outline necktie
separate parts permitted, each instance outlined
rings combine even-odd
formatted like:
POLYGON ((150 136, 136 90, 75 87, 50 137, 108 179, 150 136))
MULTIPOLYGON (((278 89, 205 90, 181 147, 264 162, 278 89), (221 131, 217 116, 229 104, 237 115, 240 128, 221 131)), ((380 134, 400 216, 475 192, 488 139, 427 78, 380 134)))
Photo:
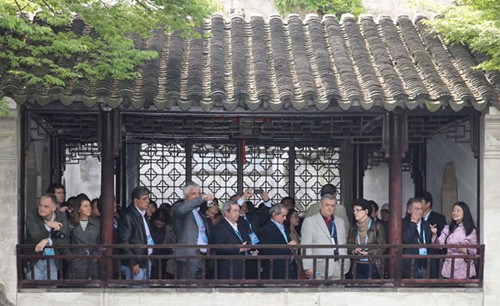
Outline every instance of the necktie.
MULTIPOLYGON (((325 220, 327 224, 328 229, 335 244, 339 244, 338 243, 337 231, 335 223, 332 218, 325 218, 325 220)), ((339 255, 338 248, 334 248, 334 255, 339 255)))

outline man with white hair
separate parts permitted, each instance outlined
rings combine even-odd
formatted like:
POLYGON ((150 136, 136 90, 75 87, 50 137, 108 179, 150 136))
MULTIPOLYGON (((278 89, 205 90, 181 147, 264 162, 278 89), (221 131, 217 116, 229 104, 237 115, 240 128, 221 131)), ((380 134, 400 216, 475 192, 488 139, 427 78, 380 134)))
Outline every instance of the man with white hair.
MULTIPOLYGON (((192 182, 183 187, 184 199, 178 202, 172 207, 173 215, 174 228, 177 240, 177 244, 194 245, 198 245, 202 246, 208 244, 209 231, 206 220, 200 210, 200 206, 209 201, 213 201, 215 195, 209 194, 201 195, 200 186, 192 182)), ((207 249, 202 247, 197 249, 183 248, 174 249, 174 255, 180 256, 177 260, 178 278, 183 279, 198 279, 202 278, 202 273, 204 262, 200 256, 207 254, 207 249), (182 256, 194 256, 198 255, 196 259, 183 258, 182 256)))
POLYGON ((326 193, 322 197, 319 206, 319 213, 306 217, 303 223, 301 233, 301 244, 308 245, 308 244, 329 245, 333 247, 323 248, 311 248, 305 249, 305 255, 313 255, 319 257, 314 265, 314 259, 303 259, 303 268, 307 277, 319 279, 342 279, 347 270, 342 271, 340 267, 350 267, 350 259, 345 259, 344 264, 341 266, 341 259, 328 259, 328 271, 326 261, 322 256, 341 255, 347 255, 347 251, 344 247, 340 249, 334 246, 339 245, 346 244, 347 234, 345 230, 344 220, 333 215, 337 205, 335 195, 326 193))

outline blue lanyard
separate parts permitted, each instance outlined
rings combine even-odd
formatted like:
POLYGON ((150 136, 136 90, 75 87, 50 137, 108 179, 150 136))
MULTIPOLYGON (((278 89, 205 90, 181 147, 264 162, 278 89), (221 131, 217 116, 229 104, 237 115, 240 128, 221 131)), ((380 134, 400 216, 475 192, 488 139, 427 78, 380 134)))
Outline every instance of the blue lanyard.
POLYGON ((241 235, 238 230, 237 230, 233 227, 231 226, 233 230, 239 238, 242 243, 243 241, 242 236, 241 235))
MULTIPOLYGON (((422 223, 420 224, 421 228, 423 243, 424 244, 426 243, 426 239, 425 232, 424 228, 422 227, 422 223)), ((420 237, 417 238, 419 244, 422 244, 421 240, 420 242, 420 237)))
MULTIPOLYGON (((372 219, 370 219, 369 222, 367 232, 365 237, 365 241, 364 244, 368 244, 368 231, 370 228, 372 224, 372 219)), ((357 241, 358 245, 361 245, 360 238, 359 228, 357 231, 357 241)))
POLYGON ((247 222, 249 226, 251 231, 253 232, 253 228, 250 222, 247 218, 246 215, 243 217, 246 222, 247 222))

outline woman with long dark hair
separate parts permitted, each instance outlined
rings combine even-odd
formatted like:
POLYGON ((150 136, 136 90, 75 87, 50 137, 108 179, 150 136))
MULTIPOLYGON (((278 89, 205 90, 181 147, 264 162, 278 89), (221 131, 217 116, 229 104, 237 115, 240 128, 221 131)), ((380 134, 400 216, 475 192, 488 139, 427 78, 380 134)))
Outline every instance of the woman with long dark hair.
MULTIPOLYGON (((451 244, 470 245, 477 244, 477 235, 473 219, 468 205, 464 202, 458 202, 453 205, 450 224, 445 226, 439 237, 437 237, 437 227, 430 227, 433 234, 433 240, 437 244, 451 244)), ((443 265, 441 273, 443 277, 447 278, 460 279, 471 278, 476 276, 476 268, 472 261, 460 258, 450 259, 452 258, 446 258, 443 265)), ((447 248, 447 255, 477 254, 477 248, 447 248)))
MULTIPOLYGON (((74 245, 83 244, 92 244, 96 245, 100 243, 100 224, 98 219, 90 217, 92 213, 91 200, 84 194, 79 194, 76 198, 72 221, 70 225, 70 243, 74 245)), ((96 279, 99 277, 98 272, 98 259, 92 259, 82 258, 80 259, 74 259, 70 260, 69 271, 69 278, 82 279, 96 279)), ((97 247, 87 247, 83 248, 71 248, 71 254, 76 255, 97 255, 98 251, 97 247)))

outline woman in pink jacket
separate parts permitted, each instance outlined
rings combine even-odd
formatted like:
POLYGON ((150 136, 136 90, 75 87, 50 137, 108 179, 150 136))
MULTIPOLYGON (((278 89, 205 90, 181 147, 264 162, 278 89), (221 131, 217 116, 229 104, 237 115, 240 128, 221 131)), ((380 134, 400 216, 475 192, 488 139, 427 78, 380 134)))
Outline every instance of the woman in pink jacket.
MULTIPOLYGON (((463 202, 458 202, 453 205, 451 220, 450 224, 445 226, 439 237, 437 237, 437 228, 431 225, 431 230, 433 234, 432 240, 437 244, 449 244, 472 245, 477 244, 477 235, 471 213, 468 205, 463 202)), ((453 263, 452 258, 446 258, 443 265, 441 273, 444 278, 462 279, 476 277, 476 268, 473 261, 462 258, 455 258, 453 263), (453 266, 453 275, 452 272, 452 264, 453 266)), ((476 248, 447 248, 447 254, 451 255, 476 254, 477 250, 476 248)))

